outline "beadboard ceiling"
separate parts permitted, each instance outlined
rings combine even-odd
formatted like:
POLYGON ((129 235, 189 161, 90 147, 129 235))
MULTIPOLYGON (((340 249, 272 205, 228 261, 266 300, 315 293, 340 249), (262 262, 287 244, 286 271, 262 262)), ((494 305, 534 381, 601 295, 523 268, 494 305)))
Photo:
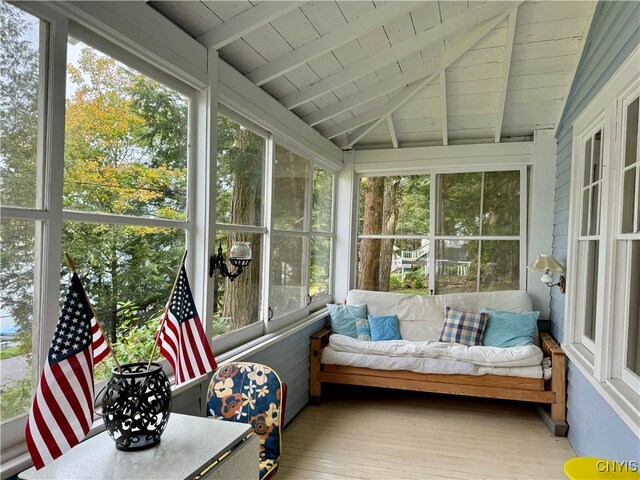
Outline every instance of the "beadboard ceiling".
POLYGON ((535 129, 554 129, 561 114, 596 4, 589 1, 558 2, 434 1, 420 2, 326 1, 301 2, 289 1, 153 1, 147 2, 205 46, 218 49, 220 57, 341 148, 369 149, 530 140, 535 129))

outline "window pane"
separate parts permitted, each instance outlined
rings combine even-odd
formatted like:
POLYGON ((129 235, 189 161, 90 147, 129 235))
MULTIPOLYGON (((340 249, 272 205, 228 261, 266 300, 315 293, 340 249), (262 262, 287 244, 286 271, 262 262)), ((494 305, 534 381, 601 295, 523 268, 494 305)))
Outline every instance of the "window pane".
POLYGON ((328 295, 330 291, 331 257, 331 239, 326 237, 311 236, 310 280, 309 295, 314 299, 328 295))
POLYGON ((334 176, 328 171, 315 167, 313 174, 313 193, 312 216, 312 231, 319 232, 331 232, 332 228, 333 209, 333 194, 334 176))
POLYGON ((591 188, 586 188, 588 189, 583 190, 582 198, 582 202, 581 215, 582 215, 581 222, 581 235, 588 235, 588 231, 590 198, 591 188))
POLYGON ((29 221, 1 219, 0 247, 2 254, 2 266, 0 276, 0 422, 27 413, 31 405, 32 377, 31 355, 32 347, 33 296, 35 252, 35 222, 29 221))
POLYGON ((262 200, 263 196, 266 139, 243 127, 239 124, 219 114, 217 122, 217 160, 218 170, 216 206, 217 210, 217 223, 256 226, 263 226, 262 200))
POLYGON ((249 242, 252 253, 252 260, 249 266, 243 268, 243 273, 232 281, 221 276, 219 271, 214 272, 214 302, 213 333, 214 337, 260 321, 260 306, 262 291, 261 273, 262 265, 262 245, 263 235, 254 233, 218 231, 216 235, 216 242, 220 246, 229 270, 234 273, 237 269, 230 264, 228 253, 233 242, 249 242))
POLYGON ((457 236, 478 235, 479 231, 482 173, 461 173, 440 175, 441 187, 441 197, 438 235, 453 235, 457 236))
MULTIPOLYGON (((88 296, 95 308, 100 323, 111 342, 121 363, 148 361, 153 348, 153 336, 170 294, 185 247, 185 234, 184 230, 121 225, 93 224, 67 221, 63 223, 63 252, 68 252, 73 259, 88 296)), ((107 377, 112 366, 110 357, 95 371, 98 378, 107 377)), ((64 274, 61 286, 61 303, 68 287, 68 276, 64 274)))
POLYGON ((69 65, 68 70, 65 145, 64 188, 64 209, 174 219, 186 219, 188 101, 186 97, 154 81, 79 41, 68 44, 69 65))
POLYGON ((519 269, 520 263, 519 258, 519 241, 491 241, 483 240, 481 243, 481 260, 480 283, 480 291, 519 290, 519 269))
POLYGON ((520 209, 520 171, 506 171, 504 172, 487 172, 484 176, 483 219, 483 235, 519 235, 520 209))
POLYGON ((478 245, 479 247, 479 241, 445 240, 436 241, 436 294, 468 292, 477 292, 478 245))
POLYGON ((592 177, 591 181, 592 183, 600 180, 601 176, 601 163, 602 141, 601 143, 602 136, 602 132, 598 131, 593 138, 593 148, 592 171, 592 177))
POLYGON ((640 241, 629 242, 631 250, 629 267, 630 271, 629 286, 630 295, 628 312, 627 353, 626 366, 636 374, 640 376, 640 297, 637 292, 640 292, 640 241))
POLYGON ((363 290, 384 291, 413 294, 428 294, 430 289, 428 276, 429 264, 429 244, 427 239, 360 239, 358 245, 358 288, 363 290))
POLYGON ((0 204, 7 206, 36 207, 37 150, 38 140, 39 63, 39 38, 40 20, 3 1, 0 5, 0 59, 0 128, 2 139, 0 143, 0 204))
POLYGON ((591 172, 592 142, 592 138, 588 139, 585 145, 584 166, 584 177, 583 186, 587 186, 587 185, 591 184, 591 172))
POLYGON ((629 106, 627 109, 627 121, 625 134, 626 138, 624 159, 625 166, 629 166, 638 161, 637 156, 638 127, 639 111, 639 100, 637 97, 629 106))
POLYGON ((273 208, 273 225, 275 229, 284 230, 302 231, 310 228, 305 223, 305 215, 308 196, 309 162, 305 159, 276 144, 275 154, 273 208))
POLYGON ((599 185, 597 184, 590 189, 592 190, 591 195, 590 218, 589 221, 589 235, 599 235, 599 212, 600 206, 599 185))
POLYGON ((636 190, 636 180, 637 176, 635 167, 624 172, 623 188, 621 233, 634 233, 634 214, 636 190))
POLYGON ((304 252, 306 239, 302 237, 284 236, 274 236, 272 240, 271 283, 269 305, 273 311, 274 318, 300 309, 306 306, 308 290, 303 269, 306 256, 304 252))
POLYGON ((584 303, 585 307, 584 316, 584 335, 591 340, 595 340, 597 296, 598 267, 599 245, 599 241, 584 241, 579 243, 579 258, 586 262, 586 268, 583 272, 584 276, 584 303))

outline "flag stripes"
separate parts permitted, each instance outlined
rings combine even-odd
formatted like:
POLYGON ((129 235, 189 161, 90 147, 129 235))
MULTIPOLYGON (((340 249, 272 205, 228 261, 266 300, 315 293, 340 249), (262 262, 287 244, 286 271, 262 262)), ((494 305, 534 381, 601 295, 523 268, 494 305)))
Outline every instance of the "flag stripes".
POLYGON ((165 310, 165 314, 157 338, 161 353, 173 367, 177 384, 196 378, 213 370, 217 367, 215 360, 194 303, 184 266, 182 264, 174 290, 165 310))
POLYGON ((27 447, 36 468, 40 468, 82 441, 91 428, 93 421, 94 378, 93 367, 111 351, 94 316, 79 278, 74 273, 47 357, 37 390, 34 397, 25 432, 27 447))

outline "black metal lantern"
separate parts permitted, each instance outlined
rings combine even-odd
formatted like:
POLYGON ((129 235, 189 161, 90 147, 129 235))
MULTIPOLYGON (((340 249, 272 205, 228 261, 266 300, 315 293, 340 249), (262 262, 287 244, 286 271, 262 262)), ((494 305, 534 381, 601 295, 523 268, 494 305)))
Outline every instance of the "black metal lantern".
POLYGON ((161 435, 166 427, 170 413, 171 405, 171 392, 169 380, 158 363, 151 363, 149 369, 147 363, 134 363, 121 366, 121 371, 113 370, 112 377, 107 385, 103 401, 103 418, 107 432, 115 442, 117 449, 127 451, 141 450, 152 447, 159 443, 161 435))

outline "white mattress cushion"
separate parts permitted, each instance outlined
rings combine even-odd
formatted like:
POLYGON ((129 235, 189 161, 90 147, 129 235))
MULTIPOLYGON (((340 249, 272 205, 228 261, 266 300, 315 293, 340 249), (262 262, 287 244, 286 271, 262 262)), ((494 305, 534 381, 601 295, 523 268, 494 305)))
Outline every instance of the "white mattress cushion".
POLYGON ((484 292, 438 295, 413 295, 357 290, 351 290, 346 298, 348 304, 366 303, 368 315, 397 315, 402 339, 412 341, 438 341, 444 320, 444 306, 449 305, 459 309, 475 311, 482 307, 505 311, 522 312, 532 311, 532 302, 527 292, 519 290, 492 292, 484 292))

